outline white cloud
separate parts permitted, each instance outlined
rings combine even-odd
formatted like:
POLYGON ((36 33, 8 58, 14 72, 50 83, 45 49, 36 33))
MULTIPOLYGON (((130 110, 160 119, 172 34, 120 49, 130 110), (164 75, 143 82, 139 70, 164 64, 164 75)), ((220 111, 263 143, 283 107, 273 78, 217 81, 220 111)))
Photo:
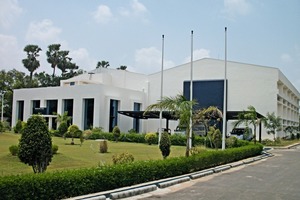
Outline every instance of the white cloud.
MULTIPOLYGON (((153 73, 157 72, 161 70, 162 58, 162 52, 156 48, 154 47, 150 47, 148 48, 144 48, 140 49, 135 52, 135 71, 147 74, 153 73)), ((166 69, 175 66, 175 65, 172 61, 164 59, 164 69, 166 69)))
POLYGON ((58 42, 58 37, 61 32, 61 29, 54 26, 52 21, 48 19, 45 19, 39 22, 31 22, 28 29, 27 33, 26 38, 28 41, 32 41, 53 42, 58 42))
POLYGON ((236 16, 237 15, 246 15, 250 13, 251 9, 251 4, 246 1, 248 0, 224 0, 224 13, 228 16, 226 17, 232 18, 236 16))
POLYGON ((122 8, 121 9, 120 14, 123 16, 137 16, 147 12, 147 8, 141 3, 137 0, 132 0, 130 5, 130 9, 122 8))
POLYGON ((5 69, 10 70, 14 68, 19 69, 19 70, 22 69, 21 57, 22 57, 20 52, 22 52, 22 50, 18 47, 18 43, 16 38, 13 36, 8 35, 4 35, 0 34, 0 69, 5 69))
POLYGON ((280 57, 281 61, 286 62, 292 62, 293 59, 292 58, 289 54, 285 53, 283 53, 280 57))
POLYGON ((23 10, 20 6, 19 8, 18 1, 16 0, 1 0, 0 3, 0 26, 4 28, 9 28, 14 21, 23 11, 23 10))
POLYGON ((92 13, 93 17, 97 23, 101 23, 104 24, 110 22, 114 18, 112 13, 109 7, 105 5, 99 5, 96 11, 92 13))
POLYGON ((76 63, 79 67, 81 69, 86 70, 90 70, 96 68, 96 63, 97 61, 91 58, 90 57, 89 52, 84 48, 78 48, 80 49, 70 51, 70 56, 73 60, 72 61, 76 63))
MULTIPOLYGON (((197 49, 193 51, 193 60, 196 60, 204 58, 209 58, 210 56, 210 51, 206 49, 197 49)), ((184 63, 187 63, 191 61, 191 56, 189 56, 184 59, 184 63)))

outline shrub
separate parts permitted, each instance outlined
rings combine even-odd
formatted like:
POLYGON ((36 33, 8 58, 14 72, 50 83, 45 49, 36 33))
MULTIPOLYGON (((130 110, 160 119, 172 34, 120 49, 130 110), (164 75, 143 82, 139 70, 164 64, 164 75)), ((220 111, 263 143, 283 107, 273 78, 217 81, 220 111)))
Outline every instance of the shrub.
POLYGON ((126 153, 120 153, 122 154, 113 155, 112 158, 113 164, 123 164, 132 163, 134 160, 134 156, 132 154, 126 153))
POLYGON ((207 151, 206 147, 202 146, 194 146, 196 147, 192 147, 190 151, 190 155, 194 155, 202 153, 207 151))
POLYGON ((0 133, 5 131, 4 125, 2 121, 0 121, 0 133))
POLYGON ((67 122, 63 121, 64 122, 61 122, 58 128, 58 131, 60 136, 64 136, 66 134, 68 130, 68 126, 67 122))
POLYGON ((116 126, 114 127, 112 132, 113 132, 114 139, 117 143, 118 141, 119 136, 120 138, 120 130, 118 126, 116 126))
POLYGON ((71 143, 73 146, 74 144, 74 137, 78 137, 77 138, 81 136, 82 132, 83 131, 79 130, 78 126, 74 124, 68 127, 68 129, 67 134, 65 134, 66 137, 70 137, 72 138, 71 143))
POLYGON ((83 137, 84 139, 88 139, 92 134, 92 130, 88 129, 83 132, 83 137))
POLYGON ((105 191, 152 181, 181 175, 194 172, 250 157, 258 155, 262 152, 263 146, 259 144, 255 145, 252 144, 244 147, 227 149, 223 151, 209 151, 189 157, 180 157, 163 160, 139 161, 124 165, 116 165, 104 166, 97 168, 70 170, 50 173, 17 175, 0 177, 0 193, 1 199, 64 199, 76 196, 105 191))
POLYGON ((16 156, 18 153, 19 149, 17 145, 11 145, 9 148, 9 150, 12 156, 16 156))
POLYGON ((58 148, 58 146, 53 144, 52 147, 52 154, 57 154, 58 148))
POLYGON ((300 133, 296 133, 298 134, 296 136, 299 141, 300 138, 300 133))
POLYGON ((159 146, 160 149, 163 157, 165 159, 169 156, 170 152, 171 142, 169 136, 170 135, 166 132, 163 132, 161 136, 161 138, 159 146))
POLYGON ((232 148, 237 147, 237 143, 238 139, 236 137, 232 136, 228 137, 230 138, 226 138, 225 143, 225 144, 227 148, 232 148))
POLYGON ((38 115, 32 115, 28 120, 26 125, 22 132, 19 144, 19 149, 18 156, 21 161, 22 162, 31 166, 32 166, 34 173, 40 173, 46 171, 47 167, 50 163, 52 159, 53 154, 52 153, 52 139, 50 134, 48 130, 48 127, 45 120, 42 116, 38 115))
POLYGON ((23 129, 23 125, 21 120, 18 120, 15 127, 14 128, 14 133, 21 133, 22 129, 23 129))
POLYGON ((101 140, 99 146, 100 144, 100 153, 107 153, 108 149, 107 140, 101 140))
POLYGON ((156 134, 157 133, 147 133, 145 136, 145 140, 149 145, 154 144, 158 142, 158 138, 156 134))
POLYGON ((292 133, 291 136, 291 140, 295 140, 296 136, 295 138, 295 134, 292 133))

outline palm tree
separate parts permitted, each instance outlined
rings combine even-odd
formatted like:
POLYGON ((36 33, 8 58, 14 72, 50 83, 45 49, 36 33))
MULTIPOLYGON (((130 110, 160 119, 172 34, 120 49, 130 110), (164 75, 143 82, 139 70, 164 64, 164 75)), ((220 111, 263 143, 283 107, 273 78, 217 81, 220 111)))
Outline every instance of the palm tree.
POLYGON ((37 59, 39 51, 43 50, 42 49, 36 45, 28 45, 26 46, 25 46, 24 50, 27 54, 27 58, 23 59, 22 62, 25 68, 27 68, 30 73, 30 80, 32 83, 32 79, 33 73, 40 65, 39 61, 37 59))
POLYGON ((48 51, 46 52, 47 58, 47 62, 50 63, 52 68, 53 68, 53 73, 52 75, 54 78, 55 74, 55 69, 58 64, 60 61, 60 51, 59 53, 60 47, 62 45, 58 44, 52 44, 48 46, 48 51))
POLYGON ((192 106, 196 104, 196 102, 194 101, 189 101, 181 94, 179 94, 174 97, 163 97, 163 99, 162 100, 155 104, 149 105, 146 109, 145 113, 146 112, 153 110, 160 110, 160 109, 168 111, 174 112, 175 114, 179 119, 179 125, 187 127, 186 132, 187 141, 186 150, 186 155, 188 158, 190 149, 189 148, 189 129, 191 113, 190 111, 192 106))
POLYGON ((244 111, 238 114, 238 119, 234 124, 234 128, 235 128, 241 124, 245 124, 248 129, 249 124, 251 124, 253 125, 254 133, 253 138, 254 136, 254 142, 256 145, 256 128, 259 123, 260 123, 260 119, 258 119, 257 113, 255 108, 252 106, 248 106, 248 111, 244 111))
POLYGON ((103 61, 105 60, 101 61, 98 61, 96 68, 96 69, 101 67, 104 68, 108 68, 110 65, 108 61, 103 61))
POLYGON ((63 122, 69 123, 67 122, 71 121, 72 117, 70 116, 68 116, 68 111, 65 111, 62 115, 58 114, 57 115, 56 122, 62 123, 63 122))
POLYGON ((276 131, 280 131, 281 129, 281 118, 279 116, 275 116, 275 113, 274 112, 270 113, 268 112, 266 116, 266 118, 263 118, 263 122, 265 127, 268 131, 266 132, 269 134, 273 134, 274 138, 274 142, 275 140, 276 131))

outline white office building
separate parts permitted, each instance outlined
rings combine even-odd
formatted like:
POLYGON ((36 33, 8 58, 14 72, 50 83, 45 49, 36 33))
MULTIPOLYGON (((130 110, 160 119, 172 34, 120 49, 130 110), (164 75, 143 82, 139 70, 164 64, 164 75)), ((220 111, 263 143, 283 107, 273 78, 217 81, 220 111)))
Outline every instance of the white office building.
MULTIPOLYGON (((161 72, 148 75, 135 73, 124 70, 101 68, 60 82, 60 86, 43 88, 21 89, 14 90, 12 125, 14 126, 18 120, 26 121, 33 113, 42 113, 47 120, 50 128, 56 128, 54 112, 61 114, 66 110, 72 118, 72 123, 77 125, 83 130, 92 127, 102 127, 106 131, 110 131, 117 124, 123 133, 133 128, 138 132, 150 132, 157 131, 159 126, 159 119, 138 119, 139 116, 131 112, 130 117, 123 111, 144 111, 148 105, 155 103, 160 99, 161 83, 161 72)), ((278 68, 227 61, 227 111, 244 111, 250 105, 254 106, 259 114, 265 116, 267 112, 274 113, 282 118, 282 128, 289 126, 299 126, 299 103, 300 95, 297 90, 278 68)), ((216 106, 222 110, 223 106, 224 84, 224 74, 225 64, 224 60, 205 58, 193 62, 193 96, 198 102, 200 108, 211 106, 216 106)), ((191 65, 189 63, 164 70, 164 81, 163 88, 164 96, 173 96, 182 93, 189 98, 191 65)), ((164 124, 168 122, 169 129, 174 130, 178 124, 178 121, 164 119, 164 124)), ((228 120, 226 133, 230 133, 232 126, 232 121, 228 120)), ((268 135, 262 126, 262 139, 273 137, 268 135)), ((284 131, 278 131, 277 136, 281 137, 285 136, 284 131)))

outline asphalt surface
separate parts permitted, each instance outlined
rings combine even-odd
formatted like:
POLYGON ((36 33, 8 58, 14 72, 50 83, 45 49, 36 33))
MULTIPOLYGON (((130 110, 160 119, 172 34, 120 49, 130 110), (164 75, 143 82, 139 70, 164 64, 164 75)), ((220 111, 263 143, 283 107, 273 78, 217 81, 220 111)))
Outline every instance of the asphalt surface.
POLYGON ((238 167, 219 173, 172 186, 167 188, 155 190, 155 191, 137 196, 134 196, 126 199, 135 200, 135 199, 154 200, 160 199, 169 200, 241 200, 266 200, 270 199, 279 200, 300 200, 300 146, 294 149, 288 149, 272 150, 273 157, 238 167))

